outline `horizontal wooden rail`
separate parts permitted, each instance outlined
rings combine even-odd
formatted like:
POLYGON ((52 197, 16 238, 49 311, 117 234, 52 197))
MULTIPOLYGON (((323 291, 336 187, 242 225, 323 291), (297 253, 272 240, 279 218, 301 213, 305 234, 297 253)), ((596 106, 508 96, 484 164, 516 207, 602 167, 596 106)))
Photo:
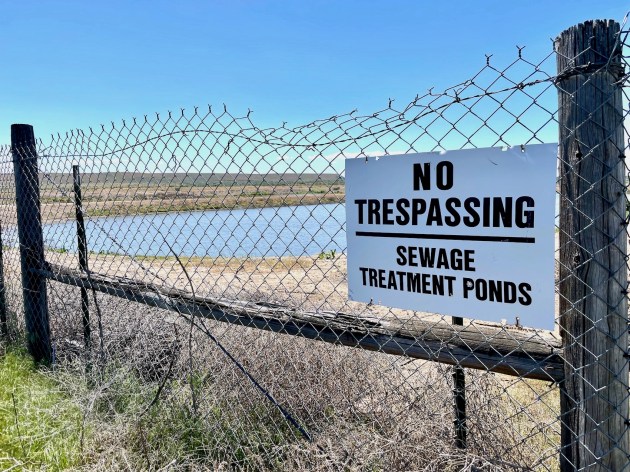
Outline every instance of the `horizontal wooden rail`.
POLYGON ((94 274, 87 275, 62 267, 49 265, 49 270, 35 270, 38 274, 51 280, 74 286, 90 288, 106 294, 187 315, 201 316, 219 321, 343 345, 381 352, 521 377, 550 381, 560 381, 563 377, 563 365, 560 355, 560 340, 549 332, 470 324, 466 326, 451 325, 445 322, 429 322, 418 319, 404 320, 373 318, 329 311, 315 312, 301 311, 280 305, 216 298, 193 297, 187 292, 159 287, 143 282, 94 274))

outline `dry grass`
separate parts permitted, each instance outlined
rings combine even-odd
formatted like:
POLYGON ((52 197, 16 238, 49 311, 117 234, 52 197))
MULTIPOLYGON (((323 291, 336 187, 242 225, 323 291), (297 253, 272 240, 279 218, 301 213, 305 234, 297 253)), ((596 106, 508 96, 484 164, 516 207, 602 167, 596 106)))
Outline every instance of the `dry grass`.
MULTIPOLYGON (((452 368, 431 362, 366 351, 205 320, 206 329, 275 400, 312 436, 312 442, 306 440, 278 409, 200 328, 191 330, 186 317, 97 293, 98 311, 90 294, 94 350, 88 358, 83 346, 79 289, 52 282, 48 284, 56 356, 55 379, 63 388, 63 393, 79 406, 86 427, 92 432, 84 444, 82 470, 273 470, 292 471, 434 470, 439 471, 557 470, 559 398, 554 385, 466 369, 469 446, 465 452, 454 447, 452 368)), ((210 294, 291 304, 302 308, 343 310, 361 316, 423 316, 417 313, 348 303, 344 255, 334 257, 233 258, 189 258, 181 260, 198 294, 210 294)), ((90 266, 93 271, 161 283, 187 290, 190 284, 175 257, 125 257, 109 254, 90 254, 90 266)), ((76 254, 52 252, 46 254, 47 261, 76 268, 76 254)), ((4 272, 9 282, 19 276, 11 264, 4 272)), ((19 294, 11 293, 9 299, 15 304, 19 294)))
POLYGON ((437 470, 557 470, 557 460, 559 400, 556 387, 543 383, 470 370, 466 370, 469 447, 465 452, 453 447, 452 368, 447 366, 218 323, 205 320, 206 328, 261 386, 308 431, 314 441, 306 441, 298 431, 206 334, 197 329, 189 331, 190 324, 181 316, 98 294, 103 330, 103 356, 101 360, 97 331, 89 381, 84 379, 85 357, 81 346, 78 295, 76 288, 50 283, 51 296, 64 301, 53 314, 59 357, 59 376, 68 375, 67 393, 79 402, 95 433, 84 470, 437 470))

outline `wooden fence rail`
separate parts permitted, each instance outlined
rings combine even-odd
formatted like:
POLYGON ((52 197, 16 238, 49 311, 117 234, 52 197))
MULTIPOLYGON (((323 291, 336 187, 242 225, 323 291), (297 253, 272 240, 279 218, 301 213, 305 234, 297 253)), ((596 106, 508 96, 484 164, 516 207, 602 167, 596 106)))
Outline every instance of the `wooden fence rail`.
POLYGON ((163 288, 143 282, 90 273, 90 276, 66 268, 49 264, 49 270, 36 270, 37 275, 65 284, 91 289, 136 302, 190 316, 199 316, 224 322, 348 346, 475 369, 539 380, 560 381, 563 377, 563 365, 560 355, 561 341, 550 332, 472 324, 465 326, 452 325, 445 322, 430 322, 417 319, 404 321, 354 316, 339 312, 314 312, 302 311, 279 305, 218 298, 194 297, 187 292, 163 288))

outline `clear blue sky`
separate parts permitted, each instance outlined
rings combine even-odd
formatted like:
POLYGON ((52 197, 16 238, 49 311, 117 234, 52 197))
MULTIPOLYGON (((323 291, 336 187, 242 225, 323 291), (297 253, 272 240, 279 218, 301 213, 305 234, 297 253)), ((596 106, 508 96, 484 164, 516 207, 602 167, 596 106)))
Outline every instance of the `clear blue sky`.
POLYGON ((550 38, 579 21, 597 18, 612 18, 621 21, 630 4, 619 0, 528 1, 518 2, 505 0, 477 1, 253 1, 238 0, 64 1, 0 0, 0 64, 0 95, 1 99, 0 143, 8 143, 10 123, 31 123, 39 137, 137 116, 198 105, 226 103, 233 113, 246 113, 249 107, 254 111, 253 120, 260 126, 273 126, 285 121, 296 125, 357 108, 366 114, 386 106, 389 96, 402 104, 434 85, 439 90, 467 79, 485 63, 484 53, 492 53, 497 65, 516 58, 516 45, 526 46, 527 57, 540 58, 551 50, 550 38))

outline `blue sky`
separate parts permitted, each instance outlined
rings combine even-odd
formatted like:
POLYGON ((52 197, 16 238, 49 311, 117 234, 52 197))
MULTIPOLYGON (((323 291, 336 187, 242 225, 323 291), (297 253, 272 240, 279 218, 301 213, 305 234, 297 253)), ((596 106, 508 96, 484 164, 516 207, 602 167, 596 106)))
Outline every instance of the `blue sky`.
POLYGON ((366 114, 385 107, 390 96, 403 104, 434 85, 439 90, 469 78, 485 63, 485 53, 492 53, 495 64, 506 64, 516 57, 516 45, 526 46, 525 53, 533 59, 543 58, 551 49, 551 38, 571 25, 587 19, 612 18, 621 21, 629 3, 616 0, 602 2, 584 1, 412 1, 191 1, 61 1, 0 0, 0 55, 3 72, 0 76, 0 143, 8 143, 10 124, 18 122, 33 124, 39 137, 151 113, 209 104, 226 104, 236 115, 252 108, 254 121, 260 126, 275 126, 285 121, 297 125, 357 108, 366 114))

